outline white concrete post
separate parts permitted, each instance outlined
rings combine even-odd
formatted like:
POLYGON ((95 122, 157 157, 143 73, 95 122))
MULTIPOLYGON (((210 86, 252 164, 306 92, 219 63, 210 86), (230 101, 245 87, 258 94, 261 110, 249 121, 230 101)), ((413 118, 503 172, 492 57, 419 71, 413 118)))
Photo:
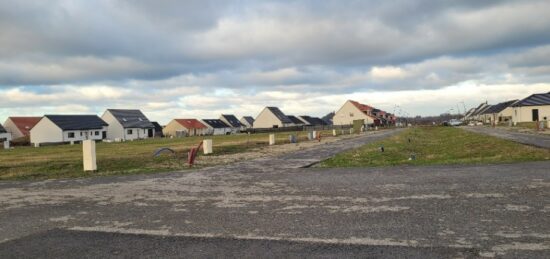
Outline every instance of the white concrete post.
POLYGON ((337 132, 334 128, 333 131, 333 136, 337 136, 337 132))
POLYGON ((40 145, 39 143, 34 143, 34 147, 38 148, 40 145))
POLYGON ((7 140, 5 141, 4 142, 4 149, 9 149, 10 147, 10 142, 11 141, 7 140))
POLYGON ((308 140, 313 140, 313 132, 308 132, 308 140))
POLYGON ((353 134, 353 128, 350 128, 349 133, 352 134, 353 134))
POLYGON ((96 145, 95 141, 91 140, 85 140, 81 143, 83 143, 83 163, 84 171, 95 171, 97 170, 96 157, 96 145))
POLYGON ((375 128, 376 132, 378 130, 378 126, 376 126, 375 128))
POLYGON ((317 137, 317 131, 313 131, 312 136, 313 134, 313 139, 316 139, 317 137))
POLYGON ((275 134, 270 134, 269 137, 269 145, 275 145, 275 134))
POLYGON ((203 141, 203 150, 205 155, 213 153, 213 146, 212 139, 206 139, 204 140, 203 141))

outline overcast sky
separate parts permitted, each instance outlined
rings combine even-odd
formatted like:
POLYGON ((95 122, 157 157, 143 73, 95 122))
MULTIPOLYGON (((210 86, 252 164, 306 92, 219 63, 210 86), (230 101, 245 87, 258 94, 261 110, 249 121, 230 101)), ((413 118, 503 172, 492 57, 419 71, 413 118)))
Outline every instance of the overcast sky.
POLYGON ((173 118, 218 118, 221 113, 256 116, 264 106, 278 106, 287 114, 321 116, 338 109, 347 99, 352 99, 393 112, 397 104, 410 114, 431 115, 464 108, 462 102, 468 108, 486 100, 493 103, 524 97, 534 92, 550 92, 550 0, 481 1, 477 0, 450 1, 342 1, 227 1, 188 0, 160 1, 133 0, 57 1, 0 1, 0 123, 8 116, 78 113, 102 114, 106 108, 139 108, 151 119, 166 123, 173 118))

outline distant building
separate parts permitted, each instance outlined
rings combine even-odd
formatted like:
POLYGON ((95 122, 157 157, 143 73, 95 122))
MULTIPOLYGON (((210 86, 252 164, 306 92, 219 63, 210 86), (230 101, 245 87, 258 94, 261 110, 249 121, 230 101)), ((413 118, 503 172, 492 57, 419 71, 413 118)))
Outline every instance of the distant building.
POLYGON ((327 123, 321 119, 317 117, 313 117, 304 115, 300 116, 298 116, 298 120, 299 118, 305 125, 312 126, 318 126, 327 125, 327 123))
POLYGON ((0 124, 0 145, 5 144, 3 143, 8 142, 8 144, 4 146, 9 146, 9 141, 13 140, 12 139, 12 134, 6 131, 4 127, 0 124))
POLYGON ((517 123, 520 122, 545 121, 550 120, 550 92, 546 93, 534 94, 523 99, 517 102, 512 105, 513 109, 512 121, 517 123))
POLYGON ((208 127, 207 132, 207 134, 212 135, 226 135, 231 134, 232 130, 231 126, 228 125, 221 120, 219 119, 203 119, 202 122, 204 125, 208 127))
POLYGON ((130 140, 152 138, 155 134, 155 127, 149 120, 140 110, 118 109, 107 109, 101 118, 109 124, 107 134, 107 138, 111 140, 130 140))
POLYGON ((164 135, 168 137, 178 137, 199 136, 208 134, 208 127, 196 119, 174 119, 169 122, 163 130, 164 135))
POLYGON ((294 126, 293 122, 277 107, 265 107, 255 119, 253 127, 256 128, 280 128, 285 127, 294 126))
POLYGON ((297 117, 293 115, 287 115, 287 116, 290 120, 295 126, 302 126, 307 125, 307 123, 297 117))
POLYGON ((254 118, 250 116, 243 116, 240 120, 241 124, 246 128, 253 128, 254 120, 254 118))
POLYGON ((3 126, 7 132, 11 133, 13 141, 14 140, 24 137, 30 137, 30 130, 39 122, 42 117, 9 117, 5 122, 3 126))
POLYGON ((335 114, 333 118, 333 125, 353 125, 353 120, 364 120, 365 124, 369 125, 373 125, 380 124, 380 121, 373 112, 376 108, 351 100, 347 100, 344 104, 335 114))
POLYGON ((516 100, 512 100, 510 101, 504 102, 494 105, 489 105, 488 108, 483 111, 479 116, 480 116, 482 121, 486 123, 496 123, 511 120, 512 114, 512 110, 511 108, 504 113, 502 112, 505 110, 511 105, 516 102, 518 101, 516 100))
POLYGON ((30 142, 36 145, 55 143, 79 142, 85 140, 101 140, 105 138, 108 126, 108 124, 96 115, 46 115, 30 130, 30 142))
POLYGON ((222 114, 219 119, 231 127, 232 131, 232 133, 237 133, 244 129, 244 127, 237 118, 237 117, 231 114, 222 114))
POLYGON ((163 131, 163 127, 157 122, 151 122, 154 126, 155 133, 154 136, 156 137, 160 137, 160 138, 164 137, 163 131))

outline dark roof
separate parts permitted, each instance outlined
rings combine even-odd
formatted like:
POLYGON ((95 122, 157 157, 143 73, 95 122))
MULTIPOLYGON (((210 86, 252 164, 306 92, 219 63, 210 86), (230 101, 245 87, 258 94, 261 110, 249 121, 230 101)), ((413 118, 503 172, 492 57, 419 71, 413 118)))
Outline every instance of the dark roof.
POLYGON ((154 128, 154 126, 144 114, 139 110, 115 109, 107 109, 117 120, 124 128, 154 128))
POLYGON ((156 132, 162 132, 163 128, 158 122, 150 122, 154 125, 155 131, 156 132))
POLYGON ((315 126, 322 125, 327 125, 327 123, 321 119, 317 117, 306 116, 304 115, 299 117, 306 121, 307 121, 309 125, 315 126))
POLYGON ((226 128, 231 127, 222 121, 223 120, 218 119, 203 119, 203 122, 213 128, 226 128))
POLYGON ((277 107, 265 107, 269 110, 283 123, 286 124, 292 123, 292 121, 277 107))
POLYGON ((228 114, 222 114, 221 117, 223 117, 230 125, 231 126, 235 128, 239 128, 239 127, 243 126, 237 118, 236 116, 228 114))
POLYGON ((3 127, 0 123, 0 133, 6 133, 5 127, 4 129, 3 127))
POLYGON ((287 115, 287 116, 292 122, 293 123, 297 125, 301 124, 305 124, 305 123, 296 117, 292 115, 287 115))
POLYGON ((513 105, 514 107, 525 106, 535 106, 546 105, 550 105, 550 92, 546 93, 538 94, 534 94, 526 98, 521 100, 514 104, 513 105))
POLYGON ((47 118, 55 124, 64 131, 67 130, 82 130, 97 129, 101 129, 105 126, 109 125, 96 115, 46 115, 43 117, 47 118))
POLYGON ((474 116, 479 114, 485 110, 487 107, 488 109, 488 105, 485 101, 484 103, 482 103, 476 108, 475 109, 472 113, 471 116, 474 116))
POLYGON ((483 112, 483 114, 488 114, 499 113, 517 101, 518 100, 509 100, 511 101, 504 102, 494 105, 490 106, 488 109, 483 112))
POLYGON ((243 116, 242 120, 243 118, 249 125, 253 125, 254 121, 255 121, 253 117, 249 116, 243 116))

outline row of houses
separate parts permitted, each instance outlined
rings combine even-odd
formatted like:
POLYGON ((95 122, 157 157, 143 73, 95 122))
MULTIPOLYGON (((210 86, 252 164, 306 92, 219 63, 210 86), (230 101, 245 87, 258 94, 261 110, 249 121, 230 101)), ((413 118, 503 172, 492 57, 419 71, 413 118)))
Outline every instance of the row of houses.
POLYGON ((546 121, 550 119, 550 92, 546 93, 533 94, 523 99, 517 100, 507 100, 507 101, 492 105, 485 102, 471 109, 465 113, 464 120, 467 121, 479 121, 484 123, 493 124, 504 123, 508 122, 515 123, 529 122, 542 121, 546 121))
POLYGON ((240 119, 231 114, 223 114, 217 119, 197 119, 191 118, 173 119, 164 127, 155 122, 148 119, 139 109, 107 109, 101 117, 94 115, 46 115, 39 117, 9 117, 4 124, 0 126, 0 142, 27 138, 30 143, 36 146, 53 143, 72 143, 87 140, 124 141, 164 136, 169 137, 181 137, 207 135, 222 135, 239 133, 251 129, 260 129, 311 126, 325 126, 332 122, 336 125, 352 125, 355 120, 362 120, 365 125, 374 126, 393 125, 397 121, 395 116, 382 110, 349 99, 335 114, 330 122, 324 120, 320 118, 305 115, 299 116, 287 115, 277 107, 265 107, 255 119, 250 116, 244 116, 240 119))

